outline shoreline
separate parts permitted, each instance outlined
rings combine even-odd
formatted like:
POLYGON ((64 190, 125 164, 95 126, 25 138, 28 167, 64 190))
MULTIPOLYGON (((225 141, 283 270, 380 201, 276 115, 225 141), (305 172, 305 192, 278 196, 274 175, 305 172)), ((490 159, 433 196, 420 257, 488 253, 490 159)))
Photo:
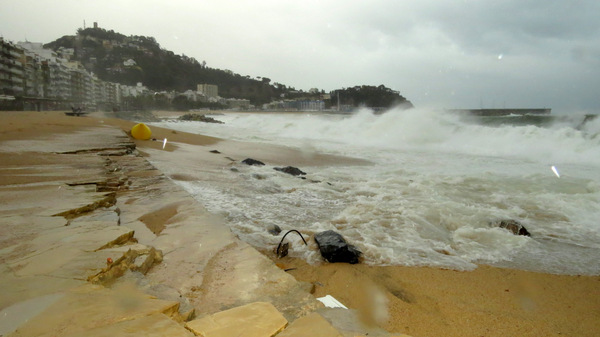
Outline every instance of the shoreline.
MULTIPOLYGON (((330 264, 309 265, 302 260, 290 258, 275 259, 272 252, 260 251, 282 269, 297 268, 286 272, 301 283, 305 293, 314 288, 314 297, 330 294, 350 308, 357 310, 363 321, 395 333, 406 333, 412 336, 529 336, 552 335, 573 336, 595 336, 600 330, 600 276, 576 276, 545 274, 484 266, 480 266, 473 271, 461 272, 423 267, 381 266, 330 264)), ((198 282, 211 286, 202 291, 192 290, 198 284, 191 284, 186 274, 168 274, 174 271, 169 265, 184 261, 192 266, 196 262, 186 261, 185 255, 177 255, 176 250, 163 249, 166 263, 156 265, 150 270, 148 279, 168 284, 187 297, 190 306, 202 313, 202 300, 211 300, 203 312, 207 314, 240 303, 225 283, 235 286, 236 279, 230 276, 240 274, 214 273, 220 266, 230 263, 237 265, 231 270, 242 271, 242 264, 236 264, 253 251, 247 244, 235 241, 238 248, 220 253, 222 260, 208 259, 198 282), (230 296, 228 301, 221 302, 224 297, 207 294, 207 289, 230 296)), ((95 116, 62 118, 59 113, 41 112, 7 113, 1 112, 4 124, 0 129, 0 147, 6 141, 27 141, 33 138, 54 142, 57 135, 75 132, 80 129, 97 128, 100 123, 127 131, 135 122, 95 116)), ((200 147, 205 154, 212 149, 224 149, 242 159, 242 154, 260 153, 276 163, 286 163, 291 158, 298 158, 299 152, 281 147, 265 147, 191 134, 153 127, 153 133, 158 139, 169 138, 168 146, 162 151, 162 142, 134 141, 143 156, 168 161, 170 153, 200 147)), ((140 243, 159 243, 166 247, 172 247, 177 227, 189 220, 197 220, 198 202, 187 201, 180 189, 175 189, 177 197, 168 202, 131 200, 132 213, 138 207, 162 211, 151 220, 141 222, 135 230, 140 243), (186 216, 191 218, 178 222, 173 219, 186 216)), ((369 165, 358 160, 318 154, 300 157, 304 164, 320 165, 336 163, 343 165, 369 165)), ((201 172, 213 172, 224 165, 222 158, 204 154, 196 157, 201 172)), ((12 168, 32 165, 25 156, 16 156, 9 152, 0 152, 2 169, 13 163, 12 168)), ((283 295, 277 292, 264 297, 267 288, 261 288, 253 296, 267 298, 274 302, 283 295)), ((145 211, 121 219, 122 223, 136 223, 137 219, 149 212, 145 211)), ((219 234, 213 244, 219 246, 231 239, 229 234, 219 234)), ((201 223, 216 221, 217 226, 223 225, 209 213, 201 223)), ((27 185, 28 179, 25 174, 15 189, 27 185)), ((174 172, 159 171, 151 174, 173 176, 174 172)), ((277 281, 295 286, 285 276, 277 281)), ((14 185, 14 181, 3 180, 2 186, 14 185)), ((271 268, 261 263, 259 268, 271 268)))
MULTIPOLYGON (((596 314, 600 315, 600 304, 595 304, 593 298, 600 298, 600 276, 557 275, 479 265, 475 270, 465 272, 425 267, 383 266, 332 264, 309 265, 301 259, 291 258, 277 259, 272 252, 256 248, 284 269, 298 268, 287 272, 298 280, 313 285, 316 298, 330 294, 349 307, 358 310, 364 321, 396 333, 406 333, 412 336, 432 336, 436 335, 455 336, 504 335, 535 336, 556 334, 581 336, 594 335, 594 331, 600 331, 600 324, 592 318, 596 314), (559 295, 574 289, 579 289, 573 295, 559 295), (466 320, 479 322, 475 324, 462 325, 466 320), (355 284, 343 281, 355 279, 360 280, 355 284), (383 303, 373 303, 373 298, 379 298, 383 303), (374 311, 388 318, 375 317, 374 311), (514 325, 515 320, 523 321, 514 325), (387 306, 388 310, 381 309, 387 306)), ((313 164, 326 165, 331 162, 316 160, 313 164)), ((349 161, 346 165, 355 165, 360 163, 349 161)), ((217 149, 223 144, 214 144, 217 149)))

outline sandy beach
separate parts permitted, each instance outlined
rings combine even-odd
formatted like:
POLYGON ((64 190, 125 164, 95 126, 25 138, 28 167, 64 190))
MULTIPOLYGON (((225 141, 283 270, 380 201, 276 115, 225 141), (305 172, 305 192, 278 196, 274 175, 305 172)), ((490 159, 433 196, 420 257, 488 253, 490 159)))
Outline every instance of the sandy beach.
POLYGON ((595 336, 600 330, 600 281, 600 277, 553 275, 481 266, 471 272, 464 272, 423 267, 409 267, 395 266, 381 267, 364 265, 334 264, 325 263, 315 266, 308 265, 302 261, 285 258, 276 262, 285 268, 297 268, 288 272, 298 279, 315 284, 315 296, 332 295, 346 306, 360 310, 361 316, 368 322, 382 326, 389 331, 406 333, 412 336, 595 336))
MULTIPOLYGON (((287 257, 278 260, 271 251, 261 251, 268 259, 253 256, 250 263, 243 260, 256 251, 224 229, 223 220, 203 210, 199 202, 186 199, 183 192, 173 186, 173 190, 155 192, 162 197, 170 193, 168 203, 145 199, 139 194, 117 194, 121 225, 132 224, 138 243, 162 249, 165 260, 154 265, 146 276, 149 283, 163 284, 178 292, 182 308, 195 309, 197 316, 209 314, 257 300, 270 302, 291 321, 318 309, 313 297, 332 295, 347 307, 356 311, 363 322, 377 331, 416 336, 596 336, 600 334, 600 276, 556 275, 480 266, 473 271, 463 272, 423 267, 379 266, 322 263, 311 266, 304 261, 287 257), (178 249, 186 244, 183 224, 198 220, 222 231, 194 252, 198 254, 212 254, 199 267, 178 249), (245 299, 232 289, 246 289, 236 276, 245 275, 252 269, 265 271, 260 282, 265 284, 244 292, 245 299), (147 207, 144 211, 136 211, 136 207, 147 207)), ((98 114, 85 117, 69 117, 59 112, 0 112, 0 199, 5 206, 1 213, 3 227, 0 242, 0 262, 7 273, 15 268, 11 261, 17 253, 9 248, 30 236, 10 222, 25 213, 52 203, 52 194, 39 194, 38 208, 12 207, 13 203, 26 202, 15 197, 22 189, 36 188, 34 184, 68 179, 72 173, 59 170, 44 175, 32 174, 36 165, 59 165, 65 158, 31 148, 32 144, 60 142, 61 136, 99 128, 106 128, 128 131, 136 122, 110 118, 98 114)), ((164 173, 168 179, 161 179, 155 188, 174 185, 171 180, 198 179, 200 175, 216 174, 228 161, 224 155, 215 156, 208 151, 216 149, 237 160, 253 156, 262 158, 274 164, 315 165, 369 165, 365 161, 274 146, 259 146, 159 128, 151 128, 157 141, 134 140, 138 152, 146 158, 167 161, 169 153, 190 151, 191 147, 201 150, 192 160, 198 167, 198 175, 178 175, 176 168, 171 172, 155 172, 150 169, 136 174, 143 179, 164 173), (164 137, 169 140, 162 150, 164 137)), ((38 291, 33 288, 2 298, 0 310, 31 297, 38 291)), ((7 279, 0 282, 8 290, 14 285, 7 279)), ((123 168, 127 165, 127 156, 117 160, 123 168)), ((170 292, 153 292, 160 299, 170 292)), ((129 176, 135 186, 135 173, 129 176)), ((168 116, 164 111, 158 117, 168 116)))

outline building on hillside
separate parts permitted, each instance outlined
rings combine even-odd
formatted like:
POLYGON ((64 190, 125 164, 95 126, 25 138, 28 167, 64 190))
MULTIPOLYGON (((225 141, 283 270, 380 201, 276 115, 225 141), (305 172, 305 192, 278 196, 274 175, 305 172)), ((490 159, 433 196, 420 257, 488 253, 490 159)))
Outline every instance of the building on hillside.
POLYGON ((57 54, 62 58, 70 61, 73 56, 74 58, 75 50, 76 49, 72 48, 58 47, 60 48, 57 50, 57 54))
POLYGON ((109 51, 113 50, 113 45, 112 41, 108 40, 103 40, 102 43, 104 49, 109 51))
POLYGON ((191 90, 187 90, 184 92, 180 93, 181 96, 185 96, 188 101, 197 102, 204 102, 206 101, 206 97, 203 93, 196 91, 191 90))
POLYGON ((320 100, 299 99, 301 100, 287 100, 283 102, 283 106, 284 110, 289 111, 321 111, 325 109, 325 101, 320 100))
MULTIPOLYGON (((74 49, 68 48, 59 48, 58 52, 44 48, 42 43, 26 42, 13 43, 0 38, 0 109, 23 110, 52 110, 67 109, 73 106, 80 106, 91 110, 101 107, 107 109, 116 109, 121 101, 120 85, 103 81, 95 75, 87 71, 81 63, 68 61, 74 54, 74 49)), ((136 92, 144 92, 148 90, 140 84, 132 90, 136 92)))
POLYGON ((137 64, 134 59, 129 59, 123 62, 123 64, 124 66, 129 67, 136 66, 137 64))
MULTIPOLYGON (((26 42, 13 43, 0 38, 0 110, 66 110, 72 107, 80 107, 90 111, 96 110, 137 109, 142 108, 149 102, 158 102, 163 106, 168 106, 176 96, 175 92, 152 93, 139 82, 135 87, 103 81, 87 70, 97 60, 90 56, 86 65, 74 60, 75 49, 62 47, 55 51, 44 48, 42 43, 26 42)), ((191 101, 198 102, 219 103, 235 109, 247 109, 252 107, 249 101, 244 99, 226 99, 218 96, 218 86, 211 84, 197 84, 197 91, 189 90, 181 94, 191 101)), ((124 67, 137 65, 134 59, 128 59, 116 69, 107 69, 113 72, 123 71, 124 67)), ((76 41, 81 49, 82 37, 78 35, 76 41)), ((133 43, 145 41, 138 38, 132 38, 133 43)), ((86 37, 86 39, 97 41, 95 37, 86 37)), ((114 45, 110 40, 105 43, 114 45)))
POLYGON ((59 100, 67 100, 71 98, 70 76, 68 68, 66 64, 63 60, 56 58, 52 58, 43 60, 44 79, 45 89, 44 87, 45 98, 53 98, 59 100))
POLYGON ((145 86, 140 82, 139 82, 134 86, 120 85, 122 97, 137 97, 149 93, 149 89, 145 86))
POLYGON ((97 77, 98 76, 92 73, 91 80, 93 91, 93 104, 94 110, 96 110, 106 102, 108 98, 107 97, 106 87, 104 86, 104 82, 97 77))
POLYGON ((76 62, 69 62, 66 64, 69 72, 71 94, 70 97, 72 104, 78 107, 82 107, 85 105, 87 96, 86 90, 87 88, 86 72, 83 66, 80 62, 74 61, 76 62))
POLYGON ((24 88, 23 97, 31 97, 35 98, 39 97, 43 97, 44 93, 43 79, 42 66, 42 60, 40 56, 28 50, 24 50, 23 56, 21 60, 24 68, 24 88))
POLYGON ((226 105, 230 108, 233 109, 241 109, 245 110, 250 108, 250 101, 247 99, 242 99, 230 98, 225 100, 226 105))
POLYGON ((217 85, 205 84, 198 84, 197 87, 197 91, 202 93, 208 98, 214 98, 218 97, 218 87, 217 85))
POLYGON ((281 101, 271 101, 273 102, 263 104, 262 107, 263 111, 264 110, 276 111, 283 110, 283 102, 281 101))
POLYGON ((107 95, 106 107, 111 109, 109 110, 114 110, 118 108, 119 107, 122 101, 120 88, 120 84, 111 82, 103 82, 106 89, 107 95))
POLYGON ((36 104, 38 109, 48 109, 67 108, 71 97, 70 75, 66 64, 67 60, 61 57, 55 52, 51 50, 43 48, 42 43, 26 42, 17 43, 24 49, 27 56, 26 69, 26 87, 27 92, 25 100, 28 104, 36 104), (37 80, 39 84, 37 91, 30 86, 34 87, 37 80), (39 67, 34 63, 39 62, 39 67), (28 64, 31 60, 32 64, 28 64))

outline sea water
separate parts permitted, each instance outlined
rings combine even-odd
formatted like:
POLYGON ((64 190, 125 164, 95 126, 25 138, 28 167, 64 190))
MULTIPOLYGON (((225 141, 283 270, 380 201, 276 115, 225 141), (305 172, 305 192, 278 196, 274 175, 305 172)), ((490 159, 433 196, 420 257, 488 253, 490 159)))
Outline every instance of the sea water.
MULTIPOLYGON (((476 117, 426 109, 392 110, 382 114, 363 109, 351 115, 318 113, 278 114, 230 113, 214 117, 226 124, 166 121, 154 124, 172 129, 249 142, 278 144, 300 149, 364 159, 371 165, 340 165, 299 167, 308 173, 306 181, 273 170, 269 163, 263 167, 239 165, 237 174, 228 169, 223 178, 212 181, 177 181, 211 212, 223 214, 234 233, 253 246, 272 249, 287 230, 296 229, 308 237, 320 231, 334 229, 363 252, 365 264, 382 265, 430 266, 468 271, 482 264, 560 274, 600 275, 600 118, 584 121, 584 116, 530 116, 476 117), (489 224, 502 219, 515 219, 527 228, 532 237, 517 236, 504 229, 494 227, 489 224), (285 231, 275 238, 266 230, 276 224, 285 231)), ((293 243, 290 254, 313 263, 321 259, 313 243, 307 248, 294 233, 285 238, 293 243)))

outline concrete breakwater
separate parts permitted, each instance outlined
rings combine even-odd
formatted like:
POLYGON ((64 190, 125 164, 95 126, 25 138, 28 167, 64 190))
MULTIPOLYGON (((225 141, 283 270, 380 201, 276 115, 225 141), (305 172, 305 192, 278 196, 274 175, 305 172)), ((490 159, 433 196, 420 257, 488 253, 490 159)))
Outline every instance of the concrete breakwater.
POLYGON ((532 108, 534 109, 526 108, 502 108, 500 109, 448 109, 447 111, 455 113, 466 113, 478 116, 497 116, 520 115, 533 114, 540 115, 551 114, 551 108, 532 108))

